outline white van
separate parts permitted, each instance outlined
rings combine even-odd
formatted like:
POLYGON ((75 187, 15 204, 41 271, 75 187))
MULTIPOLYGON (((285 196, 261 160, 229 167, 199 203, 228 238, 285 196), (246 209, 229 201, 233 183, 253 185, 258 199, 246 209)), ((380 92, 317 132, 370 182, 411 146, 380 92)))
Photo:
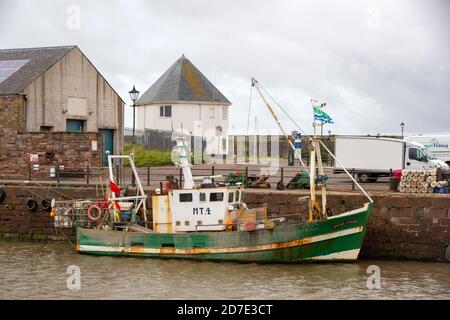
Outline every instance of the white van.
POLYGON ((445 162, 450 166, 450 134, 446 135, 419 135, 409 136, 405 138, 406 141, 419 143, 425 146, 428 150, 431 153, 437 158, 445 162))
MULTIPOLYGON (((336 136, 335 141, 335 154, 347 171, 352 171, 358 178, 360 182, 371 182, 375 181, 380 177, 389 176, 392 170, 401 169, 408 169, 412 170, 436 167, 448 168, 448 165, 431 154, 425 146, 415 142, 409 142, 399 139, 358 136, 336 136)), ((333 172, 338 173, 344 172, 343 168, 336 162, 333 172)))

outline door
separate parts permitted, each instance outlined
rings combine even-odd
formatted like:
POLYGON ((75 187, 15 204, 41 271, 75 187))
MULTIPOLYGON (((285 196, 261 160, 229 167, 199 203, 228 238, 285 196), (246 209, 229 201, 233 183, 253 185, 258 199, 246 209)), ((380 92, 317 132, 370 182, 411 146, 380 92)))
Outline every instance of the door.
POLYGON ((419 148, 411 147, 407 148, 407 153, 405 169, 415 170, 418 169, 422 169, 426 166, 428 161, 426 157, 423 153, 419 148))
POLYGON ((102 132, 103 140, 103 151, 104 149, 103 164, 104 166, 108 166, 108 160, 107 156, 108 154, 112 155, 114 150, 113 149, 114 144, 113 142, 114 130, 110 129, 101 129, 98 131, 102 132))
POLYGON ((69 132, 80 132, 84 131, 84 122, 83 120, 79 120, 67 119, 66 122, 66 131, 69 132))

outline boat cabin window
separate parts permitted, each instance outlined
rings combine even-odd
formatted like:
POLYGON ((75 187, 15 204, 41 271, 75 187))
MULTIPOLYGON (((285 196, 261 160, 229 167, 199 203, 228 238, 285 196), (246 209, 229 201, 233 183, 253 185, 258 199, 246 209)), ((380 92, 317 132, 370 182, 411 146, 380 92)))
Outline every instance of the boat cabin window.
POLYGON ((228 201, 229 203, 233 203, 234 201, 234 193, 232 192, 230 192, 228 197, 228 201))
POLYGON ((236 202, 239 202, 240 195, 239 191, 236 191, 236 202))
POLYGON ((200 192, 199 196, 199 200, 202 202, 206 201, 206 193, 202 192, 200 192))
POLYGON ((192 202, 193 200, 192 193, 181 193, 179 196, 180 203, 181 202, 192 202))
POLYGON ((210 201, 213 202, 220 202, 224 200, 224 193, 222 192, 212 192, 214 193, 210 193, 210 201))

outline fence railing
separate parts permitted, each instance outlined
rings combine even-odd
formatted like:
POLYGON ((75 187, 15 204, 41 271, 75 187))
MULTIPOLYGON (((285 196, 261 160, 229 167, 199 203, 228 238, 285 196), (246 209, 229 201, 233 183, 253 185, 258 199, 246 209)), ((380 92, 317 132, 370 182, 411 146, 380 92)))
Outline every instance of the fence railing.
MULTIPOLYGON (((266 172, 269 176, 266 182, 269 184, 271 189, 275 189, 281 185, 287 186, 292 180, 302 169, 298 166, 281 166, 277 168, 273 168, 256 165, 236 164, 232 165, 196 165, 191 167, 193 176, 220 176, 213 179, 214 182, 223 183, 228 175, 232 173, 241 173, 243 181, 251 180, 254 181, 266 172)), ((63 183, 77 185, 105 185, 109 176, 108 168, 104 167, 92 167, 88 165, 83 168, 59 168, 57 165, 54 172, 49 172, 48 168, 41 168, 35 171, 30 164, 28 176, 2 177, 0 174, 0 180, 34 181, 39 182, 43 181, 61 184, 63 183)), ((143 186, 154 188, 159 188, 166 180, 168 176, 174 177, 180 189, 184 184, 182 170, 175 166, 165 166, 163 167, 138 167, 137 169, 140 180, 143 186)), ((329 190, 343 191, 348 190, 355 190, 355 183, 345 174, 335 174, 332 167, 325 167, 325 174, 327 177, 327 185, 329 190)), ((116 182, 123 187, 132 185, 132 173, 131 168, 116 164, 113 168, 113 172, 116 182)), ((379 178, 377 183, 365 183, 365 188, 372 190, 387 190, 389 181, 387 177, 385 178, 379 178)), ((356 177, 355 170, 348 170, 356 177)))

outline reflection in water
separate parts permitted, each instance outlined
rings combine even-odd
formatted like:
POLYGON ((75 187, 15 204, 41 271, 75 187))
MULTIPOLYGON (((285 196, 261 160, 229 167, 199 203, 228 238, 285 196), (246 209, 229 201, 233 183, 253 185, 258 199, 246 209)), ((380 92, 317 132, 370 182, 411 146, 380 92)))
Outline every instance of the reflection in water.
POLYGON ((359 261, 355 263, 313 264, 293 264, 289 265, 273 264, 245 264, 133 258, 100 257, 76 254, 70 246, 65 244, 43 244, 0 242, 0 299, 198 299, 446 299, 450 299, 450 265, 446 263, 433 263, 394 261, 359 261), (66 272, 68 265, 78 265, 81 270, 81 290, 68 290, 65 282, 69 276, 66 272), (367 267, 374 264, 381 268, 381 290, 367 290, 367 267))

